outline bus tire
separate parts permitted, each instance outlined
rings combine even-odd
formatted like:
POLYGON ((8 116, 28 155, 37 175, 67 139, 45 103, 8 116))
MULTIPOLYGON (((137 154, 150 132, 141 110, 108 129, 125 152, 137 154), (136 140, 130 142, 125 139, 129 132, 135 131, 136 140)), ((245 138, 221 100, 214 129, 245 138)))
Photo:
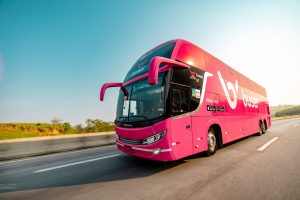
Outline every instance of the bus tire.
POLYGON ((264 126, 261 120, 259 123, 259 129, 258 136, 260 136, 264 134, 264 126))
POLYGON ((263 123, 264 129, 264 133, 268 132, 267 131, 267 127, 268 129, 267 124, 265 119, 263 123))
POLYGON ((207 151, 205 152, 207 156, 211 156, 215 154, 217 150, 217 139, 215 130, 212 128, 210 128, 208 132, 207 143, 207 151))

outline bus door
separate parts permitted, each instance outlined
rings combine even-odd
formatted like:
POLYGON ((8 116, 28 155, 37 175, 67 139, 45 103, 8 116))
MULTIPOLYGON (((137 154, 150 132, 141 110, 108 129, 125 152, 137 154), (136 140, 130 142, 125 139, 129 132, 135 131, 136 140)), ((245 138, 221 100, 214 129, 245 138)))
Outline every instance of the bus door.
POLYGON ((172 147, 173 153, 176 159, 177 159, 193 154, 192 141, 191 120, 191 116, 189 110, 190 105, 189 101, 190 97, 190 87, 177 85, 171 85, 170 96, 170 103, 171 121, 170 126, 171 124, 172 142, 172 147))

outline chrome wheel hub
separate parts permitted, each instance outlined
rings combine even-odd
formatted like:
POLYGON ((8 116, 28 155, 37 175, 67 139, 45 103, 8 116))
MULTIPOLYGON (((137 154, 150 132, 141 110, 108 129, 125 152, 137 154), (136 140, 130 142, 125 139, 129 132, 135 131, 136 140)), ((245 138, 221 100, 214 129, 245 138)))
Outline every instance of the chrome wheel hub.
POLYGON ((215 150, 216 146, 216 139, 215 135, 211 132, 209 132, 208 137, 208 146, 209 150, 213 152, 215 150))

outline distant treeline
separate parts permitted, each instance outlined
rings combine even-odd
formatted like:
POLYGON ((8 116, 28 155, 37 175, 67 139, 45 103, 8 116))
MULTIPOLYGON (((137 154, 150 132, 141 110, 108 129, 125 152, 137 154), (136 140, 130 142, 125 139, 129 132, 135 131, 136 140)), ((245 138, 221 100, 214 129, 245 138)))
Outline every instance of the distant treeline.
POLYGON ((285 116, 298 115, 300 114, 300 106, 297 106, 290 108, 279 111, 275 113, 275 117, 281 117, 285 116))
POLYGON ((292 105, 284 104, 280 104, 276 106, 270 106, 270 109, 271 117, 275 117, 275 113, 286 109, 292 108, 296 106, 299 106, 297 105, 292 105))
POLYGON ((49 123, 4 123, 0 124, 0 133, 4 132, 37 133, 41 133, 38 135, 46 135, 65 134, 88 133, 111 131, 115 130, 114 129, 114 127, 113 123, 109 122, 105 122, 101 120, 97 119, 93 120, 91 119, 87 119, 86 122, 86 126, 82 126, 81 124, 73 126, 69 123, 63 121, 59 119, 54 119, 49 123))

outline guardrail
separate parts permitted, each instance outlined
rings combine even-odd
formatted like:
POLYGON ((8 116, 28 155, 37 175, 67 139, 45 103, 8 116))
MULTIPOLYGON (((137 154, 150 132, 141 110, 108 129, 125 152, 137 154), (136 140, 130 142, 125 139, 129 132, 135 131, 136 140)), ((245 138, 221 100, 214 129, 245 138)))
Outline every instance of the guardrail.
POLYGON ((115 143, 115 132, 103 132, 101 133, 75 134, 71 135, 55 136, 50 136, 30 138, 18 139, 13 139, 0 141, 0 161, 8 160, 27 157, 48 154, 68 151, 81 149, 95 147, 107 145, 115 143))
MULTIPOLYGON (((46 154, 62 152, 75 150, 87 148, 96 147, 107 145, 115 143, 115 132, 102 132, 100 133, 74 134, 72 135, 48 136, 29 138, 20 139, 0 140, 0 161, 15 159, 46 154)), ((296 115, 298 116, 293 116, 276 118, 272 118, 272 121, 298 117, 300 117, 300 115, 296 115)))

